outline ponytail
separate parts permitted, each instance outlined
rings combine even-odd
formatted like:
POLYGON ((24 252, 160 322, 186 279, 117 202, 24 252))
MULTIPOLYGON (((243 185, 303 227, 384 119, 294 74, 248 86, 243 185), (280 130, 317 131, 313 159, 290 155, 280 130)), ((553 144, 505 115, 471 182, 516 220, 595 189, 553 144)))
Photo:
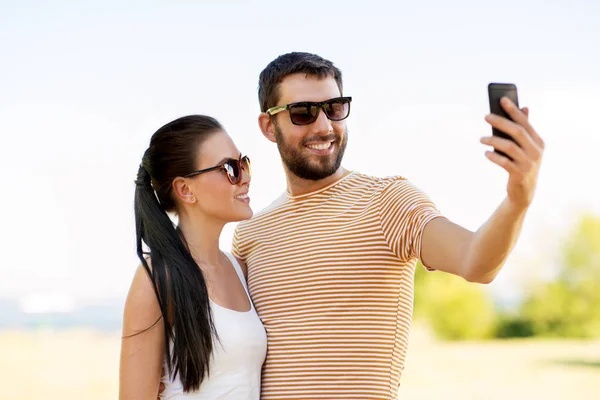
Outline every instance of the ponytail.
MULTIPOLYGON (((202 381, 209 373, 209 364, 213 348, 213 338, 216 334, 212 318, 206 282, 200 269, 188 250, 180 234, 156 196, 151 175, 142 162, 137 175, 134 200, 137 254, 152 283, 164 321, 165 355, 169 375, 173 377, 178 374, 186 392, 198 390, 202 381), (152 267, 148 265, 145 255, 150 255, 152 267), (143 247, 144 243, 150 252, 144 252, 143 247), (170 340, 174 344, 171 352, 170 340)), ((144 161, 148 160, 145 154, 144 161)))

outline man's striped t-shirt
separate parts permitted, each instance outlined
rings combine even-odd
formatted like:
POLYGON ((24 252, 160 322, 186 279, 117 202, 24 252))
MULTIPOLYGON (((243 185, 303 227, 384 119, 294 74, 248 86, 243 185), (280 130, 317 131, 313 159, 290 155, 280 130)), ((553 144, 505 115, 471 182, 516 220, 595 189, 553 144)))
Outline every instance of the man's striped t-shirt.
POLYGON ((379 178, 353 172, 329 186, 305 195, 293 196, 285 193, 271 205, 248 221, 239 222, 234 235, 233 254, 247 263, 249 290, 256 309, 265 326, 268 336, 268 352, 263 368, 262 399, 385 399, 396 398, 406 353, 413 306, 413 278, 415 265, 420 255, 422 233, 426 223, 441 215, 436 207, 423 192, 401 177, 379 178))

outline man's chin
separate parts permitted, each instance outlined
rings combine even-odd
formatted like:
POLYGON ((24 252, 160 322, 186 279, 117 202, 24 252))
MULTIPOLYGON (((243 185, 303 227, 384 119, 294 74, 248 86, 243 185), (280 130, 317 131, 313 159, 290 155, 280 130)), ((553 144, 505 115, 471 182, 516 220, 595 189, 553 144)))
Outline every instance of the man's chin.
POLYGON ((335 173, 337 169, 335 166, 327 165, 329 166, 321 166, 317 167, 313 166, 306 168, 295 168, 291 170, 294 174, 300 178, 308 180, 316 181, 327 178, 335 173))

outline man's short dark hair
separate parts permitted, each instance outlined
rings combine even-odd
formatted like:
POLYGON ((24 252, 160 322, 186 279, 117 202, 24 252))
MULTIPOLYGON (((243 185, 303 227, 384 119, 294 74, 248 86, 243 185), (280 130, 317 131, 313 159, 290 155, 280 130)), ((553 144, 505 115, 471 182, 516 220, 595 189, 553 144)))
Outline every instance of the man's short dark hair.
POLYGON ((259 84, 258 93, 261 110, 263 112, 272 107, 276 106, 280 96, 279 90, 279 86, 283 79, 292 74, 299 73, 303 73, 309 76, 314 76, 320 79, 325 79, 332 76, 336 82, 341 94, 343 86, 342 81, 342 73, 332 62, 314 54, 302 52, 292 52, 280 56, 268 64, 259 76, 259 84))

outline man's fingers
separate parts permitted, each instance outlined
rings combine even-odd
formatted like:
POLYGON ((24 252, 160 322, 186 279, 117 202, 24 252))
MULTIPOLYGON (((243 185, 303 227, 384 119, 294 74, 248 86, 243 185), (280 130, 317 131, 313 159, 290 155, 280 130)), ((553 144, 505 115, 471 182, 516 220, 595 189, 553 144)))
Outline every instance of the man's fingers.
POLYGON ((490 137, 484 137, 480 139, 481 143, 486 145, 491 146, 507 155, 512 159, 515 164, 526 169, 530 162, 522 148, 520 147, 514 142, 508 139, 503 138, 495 136, 490 137))
MULTIPOLYGON (((532 160, 540 159, 542 150, 535 142, 531 134, 521 125, 508 119, 493 114, 489 114, 485 118, 487 122, 495 128, 509 135, 523 150, 532 160)), ((527 120, 525 116, 519 109, 518 111, 522 117, 526 122, 527 120)))
MULTIPOLYGON (((157 400, 159 400, 161 396, 165 389, 165 384, 161 381, 159 385, 159 388, 157 400)), ((165 376, 165 371, 164 364, 161 370, 161 378, 165 376)))
POLYGON ((518 124, 525 128, 526 131, 532 139, 535 144, 540 148, 538 149, 544 149, 544 142, 533 127, 529 122, 529 110, 526 106, 522 109, 520 109, 507 97, 503 97, 501 100, 501 105, 511 118, 518 124))
POLYGON ((157 400, 160 400, 160 397, 165 389, 165 386, 163 382, 162 381, 159 385, 159 390, 157 398, 157 400))
POLYGON ((486 151, 485 155, 491 161, 504 169, 510 174, 515 173, 519 173, 519 169, 515 163, 506 157, 495 152, 491 151, 486 151))

